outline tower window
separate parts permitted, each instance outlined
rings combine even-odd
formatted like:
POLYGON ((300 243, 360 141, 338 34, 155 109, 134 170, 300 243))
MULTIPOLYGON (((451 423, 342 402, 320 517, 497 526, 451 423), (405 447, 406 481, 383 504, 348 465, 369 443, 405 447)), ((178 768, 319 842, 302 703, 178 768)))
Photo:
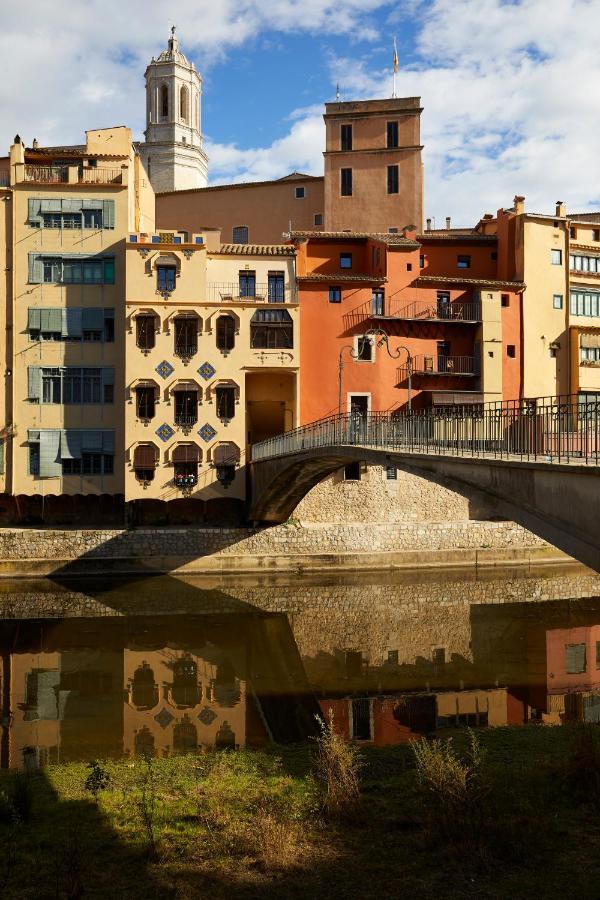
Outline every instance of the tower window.
POLYGON ((188 89, 185 85, 180 88, 180 115, 182 120, 187 123, 189 120, 189 94, 188 89))
POLYGON ((352 196, 353 192, 353 185, 352 168, 343 168, 340 170, 341 184, 341 196, 352 196))
POLYGON ((162 85, 160 95, 161 100, 160 104, 161 112, 161 117, 168 118, 169 112, 169 102, 168 89, 167 85, 162 85))
POLYGON ((396 165, 387 166, 387 190, 388 194, 397 194, 399 191, 399 167, 396 165))
POLYGON ((232 242, 235 244, 247 244, 249 239, 249 230, 247 226, 237 226, 232 228, 232 242))
POLYGON ((398 148, 399 144, 398 121, 392 121, 387 123, 387 146, 389 149, 394 148, 398 148))
POLYGON ((352 253, 340 253, 340 269, 352 269, 352 253))
POLYGON ((295 198, 298 199, 304 199, 305 197, 305 186, 295 187, 295 198))
POLYGON ((352 132, 352 124, 346 124, 341 126, 341 151, 348 151, 352 150, 353 139, 352 132))

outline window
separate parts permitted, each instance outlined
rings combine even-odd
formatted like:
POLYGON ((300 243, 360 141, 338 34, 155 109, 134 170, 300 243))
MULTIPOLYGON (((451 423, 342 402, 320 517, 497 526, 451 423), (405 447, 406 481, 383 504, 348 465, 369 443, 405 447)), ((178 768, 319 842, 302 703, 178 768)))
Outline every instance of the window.
POLYGON ((396 648, 395 650, 387 650, 387 664, 397 666, 399 663, 399 652, 396 648))
POLYGON ((340 253, 340 269, 352 269, 352 253, 340 253))
POLYGON ((174 447, 172 458, 174 466, 174 479, 176 487, 181 488, 192 487, 197 484, 198 476, 198 467, 200 459, 200 451, 196 444, 185 444, 174 447))
POLYGON ((288 311, 283 309, 260 309, 253 314, 250 325, 250 343, 251 349, 293 349, 293 321, 288 311))
POLYGON ((576 644, 565 644, 565 670, 567 674, 580 674, 586 672, 586 647, 585 643, 580 643, 576 644))
POLYGON ((471 264, 471 255, 457 255, 457 268, 462 269, 466 269, 470 268, 471 264))
POLYGON ((176 270, 174 266, 160 265, 156 267, 157 275, 157 290, 162 293, 169 293, 175 290, 176 274, 176 270))
POLYGON ((38 228, 72 230, 77 229, 97 230, 102 229, 113 229, 115 224, 115 201, 90 198, 71 197, 67 198, 43 198, 29 197, 28 202, 28 224, 32 227, 38 228))
POLYGON ((491 253, 491 257, 492 261, 497 261, 498 256, 497 251, 492 251, 491 253))
POLYGON ((82 259, 70 257, 44 257, 37 254, 29 254, 29 283, 108 284, 115 284, 115 264, 114 257, 82 259))
POLYGON ((249 240, 249 230, 247 226, 237 226, 232 228, 232 242, 235 244, 247 244, 249 240))
POLYGON ((386 476, 386 480, 390 480, 397 481, 397 468, 394 466, 386 466, 385 470, 386 476))
POLYGON ((340 170, 341 186, 341 196, 352 196, 353 192, 353 177, 351 168, 343 168, 340 170))
POLYGON ((570 269, 576 271, 590 272, 596 274, 600 274, 600 257, 592 256, 582 256, 578 254, 571 254, 569 258, 570 269))
POLYGON ((372 740, 371 716, 371 703, 369 698, 358 698, 351 701, 352 707, 352 739, 359 741, 368 741, 372 740))
POLYGON ((91 229, 98 230, 103 228, 103 224, 102 209, 94 209, 92 210, 83 210, 79 212, 41 213, 41 223, 45 229, 91 229))
POLYGON ((35 399, 36 389, 32 382, 39 376, 41 391, 36 395, 41 398, 41 402, 51 404, 112 403, 114 399, 114 369, 106 368, 44 367, 40 369, 29 367, 29 391, 30 399, 35 399))
POLYGON ((373 314, 377 316, 384 316, 384 291, 380 289, 374 289, 372 292, 372 306, 373 314))
POLYGON ((297 186, 295 189, 295 198, 298 199, 304 199, 305 197, 305 187, 303 186, 297 186))
POLYGON ((407 263, 406 267, 408 272, 412 271, 413 267, 412 263, 407 263))
POLYGON ((152 420, 155 415, 155 410, 156 388, 153 386, 139 386, 135 388, 136 400, 136 415, 139 420, 152 420))
POLYGON ((239 272, 239 297, 242 298, 248 297, 249 298, 256 298, 256 273, 253 271, 244 270, 239 272))
POLYGON ((151 350, 155 345, 155 317, 152 315, 142 315, 136 317, 136 345, 143 350, 151 350))
POLYGON ((336 286, 329 286, 329 303, 341 303, 341 288, 336 286))
POLYGON ((225 352, 233 351, 235 344, 235 319, 229 315, 223 315, 218 317, 216 331, 216 344, 218 349, 225 352))
POLYGON ((507 294, 502 294, 501 297, 501 306, 507 308, 505 307, 509 307, 510 303, 510 296, 507 294))
POLYGON ((551 249, 551 265, 562 265, 562 250, 558 249, 551 249))
POLYGON ((82 452, 81 458, 62 459, 62 475, 103 475, 113 474, 114 468, 114 456, 111 454, 107 454, 92 452, 82 452))
POLYGON ((356 340, 356 359, 360 361, 373 362, 373 343, 372 339, 364 336, 359 336, 356 340))
MULTIPOLYGON (((143 483, 149 483, 154 480, 156 467, 158 460, 158 451, 154 444, 140 444, 135 448, 134 453, 133 466, 136 478, 143 483)), ((147 685, 149 682, 154 688, 154 679, 152 674, 146 681, 147 685)), ((151 668, 147 672, 152 673, 151 668)), ((152 689, 152 697, 155 693, 152 689)), ((137 675, 137 669, 134 681, 137 675)))
POLYGON ((340 136, 341 140, 340 142, 342 151, 351 151, 353 143, 352 124, 345 124, 341 125, 340 136))
POLYGON ((507 345, 506 348, 506 353, 508 358, 515 358, 516 356, 516 349, 515 345, 507 345))
POLYGON ((563 294, 553 294, 553 308, 560 310, 563 308, 563 294))
POLYGON ((577 231, 576 227, 572 226, 569 229, 569 233, 570 239, 576 239, 577 235, 577 231))
POLYGON ((192 427, 198 420, 198 391, 192 387, 190 388, 179 386, 174 389, 175 411, 174 420, 176 425, 183 427, 192 427))
POLYGON ((285 273, 282 271, 274 271, 268 273, 268 302, 285 302, 285 273))
POLYGON ((396 227, 389 227, 388 229, 388 233, 391 234, 397 234, 399 233, 399 229, 396 227))
POLYGON ((600 313, 600 292, 596 292, 577 290, 572 290, 570 296, 570 314, 574 316, 599 317, 600 313))
POLYGON ((29 443, 29 475, 40 475, 40 447, 39 443, 29 443))
POLYGON ((419 257, 419 265, 422 270, 425 266, 425 255, 423 254, 422 253, 419 257))
POLYGON ((216 397, 216 410, 218 419, 229 420, 234 418, 235 412, 235 388, 228 386, 218 386, 215 391, 216 397))
POLYGON ((580 349, 580 362, 585 363, 591 363, 596 364, 600 363, 600 347, 583 347, 583 345, 580 349))
POLYGON ((593 229, 592 234, 592 239, 595 243, 596 242, 600 241, 600 229, 593 229))
POLYGON ((387 122, 387 148, 391 149, 398 148, 399 144, 399 129, 397 121, 387 122))
POLYGON ((180 115, 182 120, 187 123, 189 118, 189 95, 187 86, 183 85, 180 90, 180 115))
POLYGON ((197 316, 177 316, 174 321, 175 330, 174 337, 174 354, 179 357, 187 360, 196 354, 198 347, 198 342, 199 320, 197 316))
POLYGON ((387 166, 387 194, 397 194, 399 191, 399 167, 396 165, 387 166))
POLYGON ((596 669, 600 669, 600 641, 596 641, 596 669))
POLYGON ((167 85, 161 85, 160 102, 161 117, 167 118, 169 114, 169 100, 168 89, 167 85))
POLYGON ((318 226, 319 227, 323 225, 323 215, 321 214, 315 214, 314 217, 314 226, 318 226))
POLYGON ((344 468, 344 481, 361 481, 361 466, 360 462, 353 462, 348 464, 344 468))

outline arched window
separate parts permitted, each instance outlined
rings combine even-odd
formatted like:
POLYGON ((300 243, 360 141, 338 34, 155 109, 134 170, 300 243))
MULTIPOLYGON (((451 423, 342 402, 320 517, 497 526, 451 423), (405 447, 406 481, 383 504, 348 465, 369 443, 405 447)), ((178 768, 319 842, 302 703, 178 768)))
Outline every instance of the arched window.
POLYGON ((188 89, 185 85, 180 88, 180 117, 184 122, 188 123, 189 119, 189 94, 188 89))
POLYGON ((234 349, 235 343, 235 319, 229 315, 222 315, 217 318, 216 339, 216 343, 219 350, 227 352, 234 349))
POLYGON ((151 757, 155 755, 155 742, 154 737, 147 726, 143 726, 135 735, 134 742, 134 747, 136 756, 151 757))
POLYGON ((180 708, 185 707, 192 707, 198 704, 201 698, 201 691, 197 677, 197 666, 195 662, 187 656, 176 661, 173 668, 172 698, 175 705, 180 708))
POLYGON ((160 92, 160 101, 161 117, 168 118, 169 112, 169 100, 168 89, 167 85, 162 85, 160 92))
POLYGON ((155 682, 154 672, 147 662, 144 661, 141 666, 136 669, 134 673, 131 689, 131 693, 133 704, 139 709, 150 709, 158 702, 158 687, 155 682))
POLYGON ((192 723, 186 713, 180 723, 176 724, 173 729, 173 748, 176 753, 190 753, 197 750, 198 742, 196 726, 192 723))

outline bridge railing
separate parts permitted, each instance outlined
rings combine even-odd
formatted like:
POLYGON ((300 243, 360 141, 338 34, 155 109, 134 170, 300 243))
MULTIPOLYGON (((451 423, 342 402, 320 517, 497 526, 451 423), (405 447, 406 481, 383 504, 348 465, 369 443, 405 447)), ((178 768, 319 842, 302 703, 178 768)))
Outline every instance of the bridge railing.
POLYGON ((253 445, 252 460, 256 461, 318 448, 353 445, 406 452, 489 458, 512 458, 558 462, 573 461, 596 464, 600 463, 600 395, 583 395, 528 399, 485 404, 424 409, 412 412, 352 414, 328 417, 253 445))

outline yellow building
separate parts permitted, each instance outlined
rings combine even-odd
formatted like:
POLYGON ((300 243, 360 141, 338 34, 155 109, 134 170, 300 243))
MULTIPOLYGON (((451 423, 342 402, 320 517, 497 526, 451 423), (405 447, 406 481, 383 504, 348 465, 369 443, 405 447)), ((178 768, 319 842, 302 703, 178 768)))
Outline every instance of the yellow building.
MULTIPOLYGON (((153 500, 165 503, 189 498, 209 505, 189 512, 195 522, 213 518, 243 518, 246 493, 245 465, 248 444, 296 426, 298 405, 299 323, 295 279, 295 250, 289 245, 222 245, 218 230, 191 235, 182 232, 136 233, 129 236, 126 249, 125 398, 125 501, 153 500)), ((148 514, 164 518, 166 508, 135 504, 134 521, 148 521, 148 514)))

